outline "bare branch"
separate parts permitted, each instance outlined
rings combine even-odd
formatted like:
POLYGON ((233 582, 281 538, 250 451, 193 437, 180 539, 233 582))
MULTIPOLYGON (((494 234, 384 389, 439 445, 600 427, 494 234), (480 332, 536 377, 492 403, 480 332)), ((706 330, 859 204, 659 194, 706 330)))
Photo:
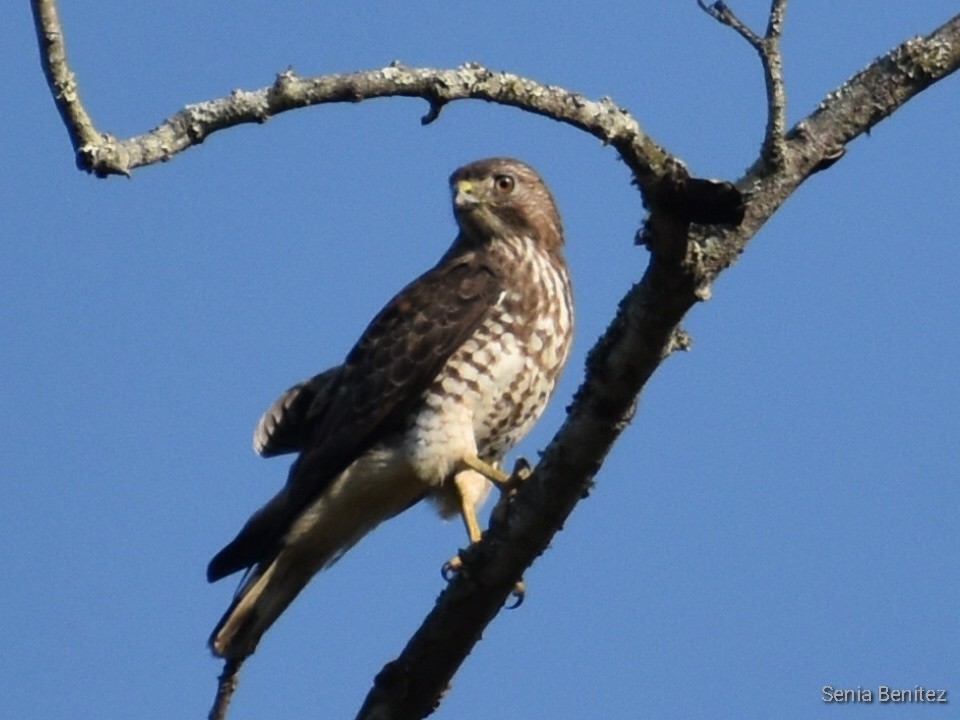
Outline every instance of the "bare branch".
POLYGON ((218 679, 218 687, 214 702, 208 715, 208 720, 226 720, 230 703, 235 692, 239 681, 239 672, 244 660, 226 660, 223 670, 218 679))
POLYGON ((759 52, 763 52, 763 40, 738 18, 730 8, 723 2, 719 0, 709 5, 702 0, 697 0, 698 6, 705 12, 719 22, 733 29, 753 47, 759 52))
POLYGON ((762 150, 762 155, 768 162, 778 166, 783 163, 784 147, 784 139, 787 119, 786 100, 782 63, 781 42, 782 27, 787 4, 787 0, 772 0, 768 24, 760 56, 764 72, 767 100, 767 122, 762 150))
POLYGON ((103 177, 113 174, 129 175, 134 168, 168 160, 178 153, 202 143, 211 133, 245 123, 263 123, 282 112, 319 104, 361 101, 374 98, 398 96, 425 98, 431 107, 422 120, 425 125, 437 119, 444 104, 457 100, 478 99, 514 107, 571 125, 614 147, 631 170, 651 212, 663 202, 665 213, 688 213, 680 219, 689 222, 737 222, 742 215, 740 198, 728 183, 692 182, 685 165, 646 135, 635 119, 606 96, 594 102, 579 94, 509 73, 491 71, 478 64, 468 63, 455 69, 408 68, 397 62, 382 69, 302 79, 291 70, 279 74, 271 87, 250 91, 236 90, 228 97, 188 106, 143 135, 122 139, 97 132, 82 105, 67 60, 54 0, 32 0, 45 68, 49 68, 48 79, 74 145, 78 166, 103 177))
MULTIPOLYGON (((586 495, 608 451, 632 417, 642 387, 668 354, 687 345, 679 323, 687 311, 707 294, 708 284, 735 261, 748 242, 788 197, 827 158, 836 158, 837 148, 868 129, 925 88, 960 68, 960 15, 926 38, 909 40, 850 80, 787 136, 783 167, 775 168, 760 158, 737 185, 749 195, 746 217, 738 228, 690 227, 687 255, 679 266, 660 262, 655 255, 642 280, 622 299, 615 319, 588 356, 586 378, 578 391, 565 422, 544 453, 532 477, 521 488, 503 520, 495 517, 480 543, 464 552, 465 572, 450 585, 398 658, 383 667, 357 716, 359 720, 424 717, 434 710, 457 668, 479 639, 484 628, 501 608, 515 582, 547 546, 579 500, 586 495)), ((661 226, 648 223, 647 231, 655 235, 664 232, 661 226)))
POLYGON ((641 182, 672 174, 679 162, 647 136, 633 117, 607 97, 596 102, 562 88, 542 84, 515 74, 491 71, 472 62, 455 69, 408 68, 397 62, 385 68, 361 72, 301 79, 291 69, 278 75, 273 86, 253 91, 236 90, 228 97, 191 105, 167 119, 150 132, 127 139, 117 139, 97 132, 78 95, 76 80, 68 64, 60 21, 54 0, 31 0, 41 51, 41 58, 51 89, 72 138, 80 166, 99 175, 128 174, 134 168, 168 160, 180 152, 202 143, 211 133, 246 123, 263 123, 281 112, 319 104, 362 101, 373 98, 397 96, 425 98, 431 109, 423 119, 424 125, 437 119, 442 106, 455 100, 479 99, 518 108, 578 127, 616 148, 641 182))
POLYGON ((99 175, 128 174, 135 168, 169 160, 178 153, 202 143, 211 133, 246 123, 263 123, 279 113, 307 106, 393 96, 422 97, 431 104, 423 123, 435 121, 442 106, 457 99, 479 99, 520 108, 572 125, 615 147, 632 170, 641 185, 674 172, 679 163, 645 134, 635 119, 607 97, 594 102, 578 94, 509 73, 494 72, 471 62, 453 70, 406 67, 396 62, 385 68, 363 72, 307 78, 298 77, 291 69, 278 75, 273 86, 253 91, 236 90, 228 97, 192 105, 165 120, 151 132, 127 139, 117 139, 97 132, 79 97, 75 77, 68 65, 60 21, 54 0, 32 0, 43 65, 52 91, 77 153, 79 166, 99 175))
POLYGON ((692 253, 696 252, 703 286, 707 285, 738 258, 751 238, 793 192, 811 176, 836 163, 845 153, 846 145, 892 114, 917 94, 960 69, 960 15, 957 15, 926 37, 911 38, 876 60, 827 95, 814 112, 796 124, 785 136, 785 163, 779 168, 771 167, 761 156, 736 184, 748 199, 744 221, 735 229, 695 227, 691 230, 689 241, 692 253))
POLYGON ((61 23, 55 0, 32 0, 31 4, 40 52, 42 66, 59 112, 66 126, 75 150, 89 144, 94 144, 102 140, 80 100, 76 79, 67 62, 61 23))
POLYGON ((927 36, 911 38, 876 60, 825 97, 816 111, 796 125, 787 135, 792 144, 804 139, 818 147, 835 148, 842 147, 892 114, 914 96, 960 68, 960 14, 927 36))
POLYGON ((766 34, 762 39, 742 22, 726 4, 718 1, 708 6, 701 0, 697 0, 699 7, 716 20, 730 27, 747 40, 760 56, 764 73, 767 101, 767 121, 761 153, 766 162, 778 166, 783 162, 784 144, 784 136, 786 129, 786 96, 784 86, 780 41, 787 0, 771 0, 771 6, 766 34))
POLYGON ((769 38, 775 37, 779 38, 782 33, 782 28, 787 4, 787 0, 772 0, 766 32, 766 37, 769 38))

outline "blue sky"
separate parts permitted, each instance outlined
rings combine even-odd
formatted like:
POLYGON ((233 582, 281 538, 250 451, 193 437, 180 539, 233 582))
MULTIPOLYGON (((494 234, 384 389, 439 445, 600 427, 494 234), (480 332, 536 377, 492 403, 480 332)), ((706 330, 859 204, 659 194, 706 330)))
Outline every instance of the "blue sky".
MULTIPOLYGON (((0 446, 3 663, 0 686, 7 718, 205 717, 220 669, 204 642, 233 592, 233 581, 206 585, 205 562, 285 479, 287 460, 260 461, 249 448, 253 424, 279 390, 341 360, 371 316, 394 292, 436 260, 455 234, 445 180, 454 167, 487 155, 515 155, 538 167, 555 192, 565 220, 579 313, 575 352, 552 407, 519 451, 531 457, 550 440, 581 377, 584 357, 648 257, 631 243, 643 210, 614 151, 563 125, 478 101, 451 104, 433 126, 420 127, 423 101, 398 99, 316 108, 218 134, 170 163, 102 182, 76 171, 64 129, 42 80, 27 2, 0 7, 0 40, 7 63, 0 84, 7 101, 0 181, 3 253, 0 269, 0 446)), ((527 603, 497 618, 460 672, 438 718, 812 718, 837 712, 821 701, 821 688, 944 687, 960 702, 958 509, 960 320, 959 78, 934 86, 850 147, 842 162, 811 179, 777 214, 684 325, 695 338, 692 352, 670 359, 648 386, 636 418, 551 550, 529 572, 527 603)), ((88 107, 102 130, 122 136, 144 132, 186 104, 266 85, 288 65, 304 75, 375 68, 398 58, 409 65, 451 66, 474 60, 598 97, 609 94, 699 175, 736 178, 755 158, 764 124, 762 75, 750 48, 689 3, 571 3, 546 15, 542 3, 325 4, 278 2, 69 4, 62 8, 69 51, 88 107)), ((382 664, 396 655, 443 587, 438 568, 464 542, 461 527, 419 506, 379 529, 312 585, 271 631, 244 670, 231 718, 352 717, 382 664)), ((848 76, 910 35, 927 33, 957 12, 947 0, 836 4, 818 0, 791 5, 783 40, 791 125, 848 76)), ((928 707, 848 705, 843 718, 927 717, 928 707)), ((763 24, 767 3, 743 0, 733 7, 757 28, 763 24)))

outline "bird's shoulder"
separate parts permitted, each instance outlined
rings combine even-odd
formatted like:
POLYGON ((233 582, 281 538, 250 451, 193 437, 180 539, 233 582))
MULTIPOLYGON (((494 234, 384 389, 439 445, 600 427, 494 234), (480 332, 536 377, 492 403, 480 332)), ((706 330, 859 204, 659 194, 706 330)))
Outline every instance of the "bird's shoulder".
POLYGON ((374 317, 346 358, 343 380, 346 384, 378 375, 380 370, 389 370, 389 380, 396 385, 407 385, 410 375, 435 374, 445 360, 469 335, 495 305, 503 289, 502 272, 484 253, 468 252, 449 257, 445 256, 438 264, 407 285, 374 317))

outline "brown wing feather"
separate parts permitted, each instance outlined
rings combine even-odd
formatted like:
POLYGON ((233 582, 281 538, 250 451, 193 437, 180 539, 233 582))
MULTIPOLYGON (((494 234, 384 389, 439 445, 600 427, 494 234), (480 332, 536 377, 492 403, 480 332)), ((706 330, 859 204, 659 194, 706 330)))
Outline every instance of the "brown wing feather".
POLYGON ((458 257, 445 257, 437 266, 406 287, 373 319, 347 358, 321 412, 311 423, 310 437, 305 450, 292 467, 286 487, 273 500, 249 519, 236 538, 213 558, 208 567, 208 580, 214 581, 274 555, 292 522, 322 494, 332 480, 378 441, 401 429, 408 415, 449 358, 474 331, 500 296, 501 284, 496 272, 473 251, 458 257))
POLYGON ((255 429, 253 443, 255 452, 266 458, 293 452, 301 452, 309 439, 313 421, 324 413, 332 390, 342 370, 342 366, 336 366, 289 388, 272 404, 260 419, 255 429))

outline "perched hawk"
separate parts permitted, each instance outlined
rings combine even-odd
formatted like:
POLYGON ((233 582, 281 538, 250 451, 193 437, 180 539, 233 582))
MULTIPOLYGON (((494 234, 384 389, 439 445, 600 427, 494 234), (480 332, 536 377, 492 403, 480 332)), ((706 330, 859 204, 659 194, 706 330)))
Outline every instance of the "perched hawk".
POLYGON ((481 539, 476 515, 493 483, 506 480, 498 468, 505 454, 527 433, 543 411, 570 350, 573 322, 570 280, 562 252, 563 236, 560 217, 548 188, 532 168, 516 160, 495 157, 461 167, 450 179, 459 234, 437 265, 406 287, 373 319, 343 363, 287 390, 262 417, 254 436, 254 447, 262 456, 299 452, 282 490, 250 518, 234 539, 211 560, 206 574, 211 582, 247 568, 252 568, 209 641, 215 655, 240 660, 254 651, 261 637, 316 573, 334 562, 374 527, 426 497, 433 501, 443 516, 462 515, 471 543, 481 539))

